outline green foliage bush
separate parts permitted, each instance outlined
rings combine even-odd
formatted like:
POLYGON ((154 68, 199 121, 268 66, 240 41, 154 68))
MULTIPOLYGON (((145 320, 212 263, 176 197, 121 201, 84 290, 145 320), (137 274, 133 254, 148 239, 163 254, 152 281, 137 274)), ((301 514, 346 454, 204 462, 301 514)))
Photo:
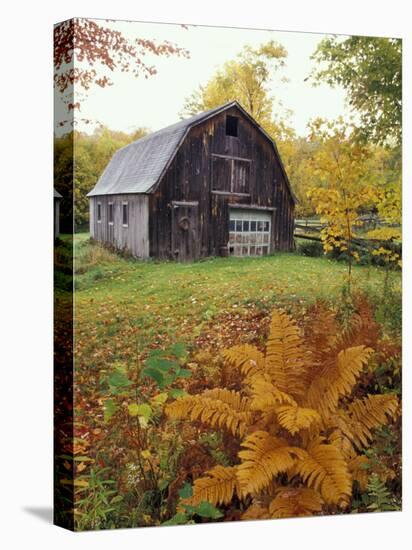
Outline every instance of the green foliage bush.
POLYGON ((319 257, 324 255, 322 243, 318 241, 302 240, 297 243, 297 252, 302 255, 310 257, 319 257))

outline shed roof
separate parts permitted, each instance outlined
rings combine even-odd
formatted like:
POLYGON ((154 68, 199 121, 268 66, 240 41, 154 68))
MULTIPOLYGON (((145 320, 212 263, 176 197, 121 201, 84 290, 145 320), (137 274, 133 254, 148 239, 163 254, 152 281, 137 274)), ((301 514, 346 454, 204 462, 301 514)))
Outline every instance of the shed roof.
MULTIPOLYGON (((260 129, 272 143, 277 154, 276 146, 273 141, 248 113, 234 100, 216 108, 206 111, 157 131, 135 141, 120 149, 115 153, 93 189, 88 193, 87 197, 118 194, 151 193, 174 157, 176 152, 190 128, 207 119, 229 108, 235 106, 260 129)), ((290 190, 290 186, 285 172, 285 177, 290 190)))
POLYGON ((62 198, 62 196, 54 187, 54 198, 62 198))

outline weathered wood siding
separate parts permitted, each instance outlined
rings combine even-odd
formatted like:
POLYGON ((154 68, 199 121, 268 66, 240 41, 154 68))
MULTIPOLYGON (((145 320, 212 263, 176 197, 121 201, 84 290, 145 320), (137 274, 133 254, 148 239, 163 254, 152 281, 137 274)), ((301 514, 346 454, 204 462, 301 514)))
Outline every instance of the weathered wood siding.
POLYGON ((173 201, 198 202, 198 218, 197 229, 199 245, 198 254, 202 256, 227 254, 227 245, 229 237, 229 212, 231 203, 274 208, 272 215, 272 229, 271 250, 292 250, 293 244, 294 205, 290 191, 287 186, 279 161, 269 140, 234 106, 223 113, 214 116, 189 130, 187 135, 170 165, 165 172, 154 194, 150 195, 149 220, 150 256, 179 259, 178 254, 172 249, 173 233, 173 201), (227 176, 231 162, 237 172, 248 179, 248 184, 228 188, 227 176), (226 118, 228 114, 238 117, 238 137, 226 136, 226 118))
POLYGON ((127 194, 115 195, 96 196, 90 198, 90 232, 92 237, 98 241, 110 244, 116 248, 122 250, 126 250, 136 257, 141 258, 149 258, 149 235, 148 208, 149 200, 147 195, 127 194), (128 202, 128 227, 123 226, 122 211, 122 203, 128 202), (113 223, 109 224, 109 203, 113 203, 113 223), (97 218, 97 209, 100 202, 101 206, 101 222, 97 218))

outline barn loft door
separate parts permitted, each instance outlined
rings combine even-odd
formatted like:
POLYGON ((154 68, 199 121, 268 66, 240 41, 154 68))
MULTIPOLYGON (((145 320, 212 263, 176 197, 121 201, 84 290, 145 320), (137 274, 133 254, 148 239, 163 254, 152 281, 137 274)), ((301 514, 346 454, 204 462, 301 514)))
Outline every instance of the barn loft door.
POLYGON ((199 211, 198 202, 180 202, 174 201, 172 204, 172 253, 176 260, 183 261, 197 260, 200 254, 199 227, 199 211))

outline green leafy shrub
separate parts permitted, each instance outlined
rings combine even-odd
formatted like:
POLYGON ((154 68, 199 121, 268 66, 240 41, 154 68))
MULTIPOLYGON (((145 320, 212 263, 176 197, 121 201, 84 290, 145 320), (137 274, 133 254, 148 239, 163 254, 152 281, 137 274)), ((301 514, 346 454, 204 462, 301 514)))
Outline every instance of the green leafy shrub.
MULTIPOLYGON (((180 503, 180 508, 172 518, 163 523, 163 525, 179 525, 196 523, 198 518, 210 519, 215 520, 222 518, 224 514, 217 509, 214 505, 206 501, 201 502, 201 503, 194 505, 180 503)), ((193 496, 193 490, 190 484, 186 482, 178 492, 179 497, 182 501, 189 499, 193 496)))
POLYGON ((302 255, 310 257, 321 257, 324 253, 322 243, 318 241, 303 240, 298 242, 297 247, 297 252, 302 255))

